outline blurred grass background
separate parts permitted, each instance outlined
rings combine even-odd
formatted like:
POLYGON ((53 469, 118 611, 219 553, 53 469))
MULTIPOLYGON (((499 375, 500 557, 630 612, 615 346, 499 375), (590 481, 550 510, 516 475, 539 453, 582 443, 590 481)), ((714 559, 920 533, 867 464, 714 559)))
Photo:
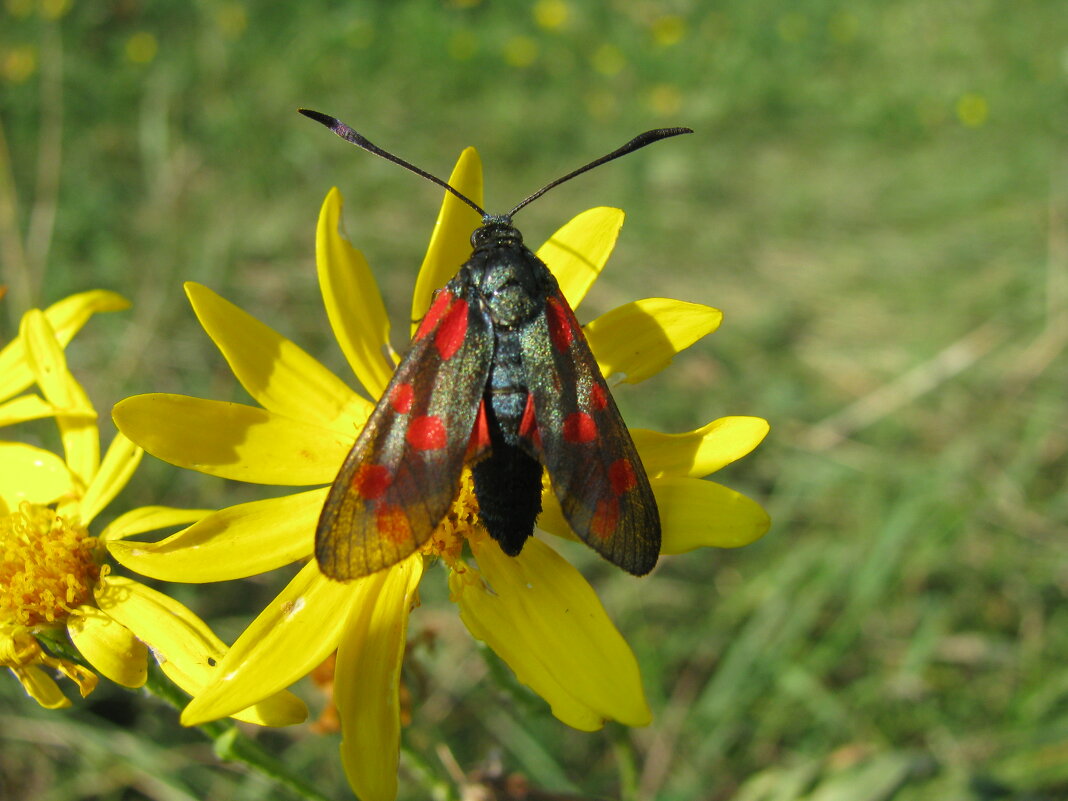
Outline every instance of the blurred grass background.
MULTIPOLYGON (((5 0, 0 27, 0 255, 9 295, 0 306, 0 332, 11 337, 21 311, 91 287, 117 289, 135 302, 132 311, 95 318, 69 349, 71 364, 102 411, 125 395, 151 390, 240 399, 235 382, 186 305, 180 282, 203 281, 346 374, 318 302, 312 245, 319 204, 332 184, 344 191, 348 233, 370 258, 399 331, 440 191, 343 143, 293 111, 303 105, 339 116, 379 144, 444 177, 463 146, 476 144, 487 168, 487 207, 505 209, 536 187, 653 126, 689 124, 698 134, 658 145, 557 190, 522 213, 521 228, 532 245, 590 205, 623 206, 629 217, 611 265, 579 314, 583 321, 630 298, 660 294, 723 308, 725 325, 652 381, 616 393, 629 423, 682 431, 729 413, 768 417, 773 434, 755 453, 716 477, 766 503, 775 526, 751 548, 666 559, 651 580, 632 580, 579 550, 571 551, 637 653, 657 720, 645 730, 583 734, 566 729, 469 640, 435 574, 423 583, 424 605, 413 617, 414 648, 409 746, 437 771, 440 742, 468 772, 497 761, 544 790, 607 798, 793 801, 1068 799, 1068 570, 1064 542, 1068 317, 1068 14, 1059 2, 839 2, 835 0, 607 3, 580 0, 329 3, 5 0)), ((6 799, 284 799, 283 792, 216 763, 209 746, 154 702, 103 687, 73 712, 42 712, 9 680, 0 684, 0 795, 6 799)), ((113 511, 148 503, 225 506, 263 493, 147 462, 113 511)), ((268 575, 251 586, 168 587, 232 638, 282 583, 268 575)), ((333 739, 302 727, 261 735, 262 741, 336 797, 347 797, 333 739)), ((410 760, 402 772, 402 799, 429 797, 410 760)))

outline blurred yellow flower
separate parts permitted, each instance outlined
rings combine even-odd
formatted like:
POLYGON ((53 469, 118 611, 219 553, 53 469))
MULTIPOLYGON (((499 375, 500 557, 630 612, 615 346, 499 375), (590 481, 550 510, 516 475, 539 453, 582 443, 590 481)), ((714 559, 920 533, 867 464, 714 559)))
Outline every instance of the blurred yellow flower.
POLYGON ((539 0, 533 6, 533 15, 537 25, 546 30, 557 30, 566 26, 570 16, 570 6, 563 0, 539 0))
POLYGON ((678 15, 666 15, 655 19, 650 26, 650 32, 654 43, 660 46, 672 46, 679 43, 686 33, 686 22, 684 18, 678 15))
POLYGON ((592 55, 592 66, 599 73, 607 77, 613 77, 622 71, 626 65, 626 59, 622 52, 617 46, 605 43, 596 48, 592 55))
POLYGON ((140 31, 129 37, 126 42, 125 51, 127 59, 136 64, 145 64, 151 62, 156 56, 158 49, 158 42, 153 33, 145 31, 140 31))
MULTIPOLYGON (((43 667, 52 668, 76 682, 83 697, 96 687, 97 675, 73 659, 52 654, 48 644, 61 648, 65 638, 98 673, 126 687, 140 687, 146 680, 149 648, 169 678, 192 695, 211 681, 215 664, 225 655, 225 646, 191 611, 170 598, 135 581, 112 575, 103 561, 107 543, 136 534, 197 521, 208 511, 152 507, 137 508, 116 518, 96 536, 89 535, 88 526, 129 481, 144 452, 119 433, 101 460, 95 410, 67 367, 63 345, 93 311, 124 306, 126 301, 112 293, 92 292, 66 299, 46 311, 32 310, 23 315, 18 338, 0 354, 5 378, 26 372, 39 387, 57 422, 65 457, 20 442, 0 442, 0 664, 9 668, 31 697, 47 708, 63 708, 71 703, 43 667)), ((299 722, 306 713, 301 702, 288 694, 280 694, 234 716, 271 726, 299 722)))
POLYGON ((530 37, 521 35, 509 38, 506 42, 504 48, 504 59, 511 66, 519 68, 526 68, 531 66, 538 57, 538 43, 530 37))
POLYGON ((32 45, 27 44, 6 49, 0 56, 0 74, 6 82, 13 84, 23 83, 31 77, 37 70, 37 49, 32 45))
POLYGON ((986 123, 989 113, 989 105, 986 97, 977 93, 972 92, 962 95, 956 102, 955 108, 957 116, 961 123, 968 127, 979 127, 986 123))
POLYGON ((53 20, 57 20, 66 15, 70 10, 73 4, 72 0, 39 0, 41 15, 47 19, 53 20))
MULTIPOLYGON (((428 557, 437 557, 448 567, 451 596, 471 634, 487 643, 569 726, 592 731, 609 719, 642 726, 651 720, 634 656, 582 575, 540 538, 529 539, 518 557, 507 557, 476 521, 474 495, 466 488, 423 551, 392 567, 345 585, 326 579, 313 558, 236 641, 218 668, 226 678, 205 689, 186 707, 182 722, 193 724, 226 715, 298 680, 338 649, 334 691, 343 730, 342 757, 350 783, 362 801, 394 798, 401 719, 400 678, 408 620, 428 557), (465 539, 478 566, 461 555, 465 539)), ((198 318, 258 407, 172 395, 147 395, 124 399, 113 410, 119 429, 151 453, 173 464, 234 480, 298 486, 331 482, 374 406, 299 347, 201 285, 187 283, 186 290, 198 318)), ((768 432, 765 420, 731 416, 679 436, 639 430, 632 431, 661 510, 664 553, 678 553, 704 546, 737 547, 759 538, 770 525, 763 508, 736 492, 700 478, 751 451, 768 432)), ((203 582, 240 578, 309 559, 326 488, 226 508, 156 544, 109 542, 110 553, 125 566, 158 579, 203 582)), ((348 363, 371 397, 380 397, 394 370, 397 357, 389 345, 389 321, 367 262, 342 231, 340 194, 332 189, 323 204, 317 231, 317 269, 329 321, 348 363)), ((682 350, 719 326, 721 313, 703 305, 649 297, 614 310, 586 325, 585 332, 604 374, 636 383, 660 371, 682 350)), ((617 209, 595 208, 575 217, 539 249, 573 308, 583 299, 614 247, 624 214, 617 209)), ((481 220, 470 208, 446 193, 414 291, 411 320, 424 316, 433 294, 470 254, 469 235, 481 220)), ((481 205, 482 173, 476 152, 463 153, 448 183, 481 205)), ((545 492, 541 530, 573 538, 552 492, 545 492)))

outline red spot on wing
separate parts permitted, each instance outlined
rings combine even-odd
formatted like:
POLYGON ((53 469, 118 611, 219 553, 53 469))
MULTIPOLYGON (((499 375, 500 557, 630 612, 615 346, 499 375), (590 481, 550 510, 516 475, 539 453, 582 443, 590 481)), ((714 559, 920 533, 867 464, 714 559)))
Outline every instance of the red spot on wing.
POLYGON ((391 485, 393 478, 389 469, 383 465, 377 464, 361 464, 353 476, 351 484, 360 497, 366 500, 373 500, 379 498, 391 485))
POLYGON ((380 536, 387 541, 397 544, 402 544, 412 540, 412 533, 409 521, 402 507, 396 505, 382 504, 375 511, 376 521, 376 528, 380 536))
POLYGON ((405 435, 410 446, 417 450, 435 450, 444 448, 447 442, 447 433, 443 422, 440 417, 432 415, 425 415, 412 420, 405 435))
POLYGON ((609 479, 614 493, 619 496, 634 488, 637 484, 637 480, 634 469, 629 459, 625 458, 621 458, 612 463, 609 467, 608 472, 609 479))
POLYGON ((575 412, 565 418, 563 426, 563 436, 566 441, 577 444, 590 442, 597 438, 597 428, 591 416, 582 412, 575 412))
POLYGON ((554 296, 547 298, 546 309, 550 338, 555 348, 562 353, 567 351, 574 336, 574 331, 572 322, 573 316, 570 309, 566 306, 566 302, 554 296))
POLYGON ((598 500, 595 512, 590 522, 590 534, 602 540, 610 538, 617 528, 620 516, 619 503, 614 498, 598 500))
POLYGON ((468 324, 468 303, 462 299, 458 299, 448 310, 435 335, 434 344, 443 360, 448 361, 459 349, 466 335, 468 324))
POLYGON ((411 409, 414 398, 414 389, 410 383, 400 383, 392 388, 389 401, 392 408, 399 414, 407 414, 411 409))
POLYGON ((601 384, 597 382, 593 382, 590 387, 589 396, 589 400, 590 408, 594 411, 599 411, 605 409, 608 404, 608 400, 606 391, 601 384))
POLYGON ((455 298, 449 291, 442 289, 437 294, 430 308, 427 312, 415 335, 414 339, 418 340, 424 337, 437 325, 448 309, 455 298))
POLYGON ((488 428, 488 419, 486 409, 485 400, 481 399, 479 405, 476 420, 471 434, 465 459, 470 459, 490 446, 490 434, 488 428))

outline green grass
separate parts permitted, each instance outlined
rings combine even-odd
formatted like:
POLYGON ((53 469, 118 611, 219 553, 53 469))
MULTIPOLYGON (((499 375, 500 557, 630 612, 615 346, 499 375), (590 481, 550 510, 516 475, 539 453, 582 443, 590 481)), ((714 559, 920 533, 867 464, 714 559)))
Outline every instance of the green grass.
MULTIPOLYGON (((621 205, 629 217, 611 266, 581 311, 583 320, 633 297, 657 293, 723 308, 725 325, 658 377, 616 393, 630 423, 682 431, 727 413, 769 418, 773 433, 757 452, 716 477, 766 504, 775 526, 753 547, 667 559, 652 579, 633 581, 576 550, 572 554, 635 649, 657 720, 646 730, 568 731, 471 642, 446 598, 441 576, 429 576, 412 632, 433 631, 437 648, 415 648, 409 746, 442 776, 434 747, 445 742, 467 772, 498 759, 539 788, 598 797, 724 801, 1052 800, 1068 796, 1068 621, 1065 522, 1068 517, 1065 343, 1068 339, 1068 17, 1057 2, 723 2, 713 8, 573 2, 563 29, 540 29, 529 10, 513 4, 311 2, 276 5, 77 3, 55 24, 8 2, 0 29, 0 110, 16 206, 0 215, 4 284, 0 331, 10 337, 24 308, 92 287, 114 288, 134 300, 133 310, 93 321, 68 352, 99 409, 144 390, 237 398, 232 377, 189 311, 180 282, 203 281, 345 374, 318 303, 313 261, 314 220, 328 187, 342 187, 348 233, 373 263, 395 321, 401 320, 441 193, 410 175, 342 144, 293 110, 304 105, 338 115, 380 144, 441 175, 465 145, 478 145, 487 170, 487 205, 504 209, 538 186, 649 127, 685 123, 698 131, 592 173, 531 206, 519 220, 532 243, 588 205, 621 205), (131 36, 153 33, 159 50, 143 65, 127 57, 131 36), (657 44, 658 17, 681 9, 679 42, 657 44), (12 64, 32 51, 38 67, 21 82, 12 64)), ((72 712, 43 713, 9 680, 0 684, 0 797, 40 799, 286 798, 281 791, 216 764, 209 747, 149 700, 103 687, 72 712)), ((250 490, 147 463, 119 504, 227 505, 257 496, 250 490)), ((337 798, 347 797, 333 739, 299 727, 263 735, 264 744, 337 798)), ((282 581, 267 575, 251 585, 170 589, 233 637, 282 581)), ((411 764, 402 772, 402 799, 428 797, 411 764)))

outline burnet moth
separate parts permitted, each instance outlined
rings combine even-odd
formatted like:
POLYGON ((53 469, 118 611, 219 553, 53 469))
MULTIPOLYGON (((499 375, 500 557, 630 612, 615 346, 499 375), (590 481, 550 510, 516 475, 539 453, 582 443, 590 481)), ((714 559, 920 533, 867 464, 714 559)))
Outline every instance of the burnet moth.
POLYGON ((578 322, 548 267, 526 246, 512 221, 515 214, 546 191, 591 169, 664 138, 692 132, 688 127, 648 130, 616 150, 546 185, 503 215, 491 215, 447 183, 380 148, 337 119, 313 110, 299 110, 351 143, 414 172, 444 188, 481 215, 482 223, 471 236, 472 255, 434 298, 388 386, 344 462, 328 494, 317 528, 314 552, 324 575, 342 581, 366 576, 404 560, 428 540, 457 497, 464 465, 471 466, 481 522, 507 555, 518 556, 541 511, 543 469, 572 531, 607 560, 636 576, 648 573, 657 562, 662 535, 657 505, 641 460, 578 322))

